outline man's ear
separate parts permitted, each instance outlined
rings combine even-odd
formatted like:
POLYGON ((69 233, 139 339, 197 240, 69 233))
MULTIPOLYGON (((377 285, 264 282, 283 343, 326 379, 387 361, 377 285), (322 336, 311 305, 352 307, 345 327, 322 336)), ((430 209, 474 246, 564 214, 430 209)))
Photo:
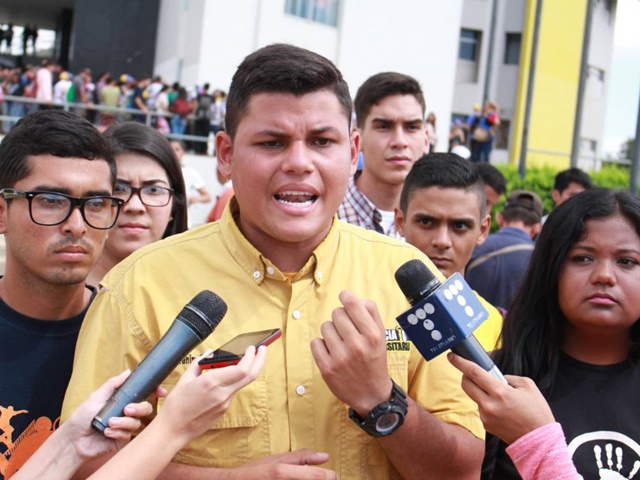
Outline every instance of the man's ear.
POLYGON ((8 213, 8 205, 6 199, 0 197, 0 234, 3 234, 7 232, 7 225, 8 221, 7 217, 8 213))
POLYGON ((233 149, 232 141, 229 135, 225 132, 220 132, 215 136, 216 150, 216 154, 218 165, 218 169, 221 175, 227 179, 231 178, 233 149))
POLYGON ((396 207, 394 210, 395 215, 394 216, 394 221, 396 229, 397 232, 403 237, 405 237, 404 229, 404 225, 405 219, 403 213, 400 209, 396 207))
POLYGON ((551 193, 551 195, 555 205, 557 206, 560 199, 561 194, 558 190, 554 189, 553 189, 551 193))
POLYGON ((424 132, 425 136, 425 144, 423 150, 424 154, 425 154, 434 153, 430 151, 430 141, 429 134, 426 128, 426 124, 425 126, 424 132))
POLYGON ((360 133, 358 129, 354 129, 350 135, 350 175, 352 176, 356 173, 361 145, 361 138, 360 133))
POLYGON ((499 211, 496 216, 497 223, 499 227, 499 228, 503 228, 505 226, 505 222, 503 217, 501 213, 499 211))
POLYGON ((491 227, 491 216, 487 213, 480 223, 480 234, 476 242, 476 245, 480 245, 483 244, 489 234, 491 227))

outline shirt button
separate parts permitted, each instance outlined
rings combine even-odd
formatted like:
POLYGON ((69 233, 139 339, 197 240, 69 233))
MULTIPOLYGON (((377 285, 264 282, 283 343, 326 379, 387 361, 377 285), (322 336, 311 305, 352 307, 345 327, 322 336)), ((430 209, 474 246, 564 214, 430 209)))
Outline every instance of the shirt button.
POLYGON ((304 386, 300 385, 296 387, 296 393, 301 396, 305 394, 306 390, 304 386))
POLYGON ((253 273, 253 277, 256 279, 260 278, 261 274, 260 271, 256 270, 253 273))
POLYGON ((321 280, 323 277, 323 273, 319 271, 319 272, 316 273, 316 276, 318 280, 321 280))
POLYGON ((298 310, 294 310, 292 313, 292 317, 295 319, 299 319, 301 316, 300 312, 298 310))
POLYGON ((273 267, 269 266, 266 269, 268 274, 271 275, 273 275, 275 273, 275 269, 273 267))

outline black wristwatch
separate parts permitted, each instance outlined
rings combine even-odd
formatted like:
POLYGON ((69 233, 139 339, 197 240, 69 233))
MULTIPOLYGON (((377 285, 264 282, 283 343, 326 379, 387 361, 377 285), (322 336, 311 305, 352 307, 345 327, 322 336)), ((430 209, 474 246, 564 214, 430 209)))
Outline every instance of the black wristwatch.
POLYGON ((370 435, 374 437, 380 437, 389 435, 396 431, 403 423, 408 409, 408 405, 406 399, 406 394, 396 383, 392 381, 393 386, 390 400, 381 403, 375 407, 363 418, 351 408, 349 410, 349 418, 354 421, 357 425, 370 435))

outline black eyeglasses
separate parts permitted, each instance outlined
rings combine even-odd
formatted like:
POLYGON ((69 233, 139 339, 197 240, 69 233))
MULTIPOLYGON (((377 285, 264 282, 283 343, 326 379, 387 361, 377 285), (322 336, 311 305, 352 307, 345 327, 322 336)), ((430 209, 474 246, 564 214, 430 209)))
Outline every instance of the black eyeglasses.
POLYGON ((158 207, 166 206, 169 202, 173 194, 174 190, 170 188, 162 187, 153 185, 141 187, 134 187, 128 184, 117 182, 114 189, 114 196, 123 200, 125 203, 129 201, 134 193, 138 195, 142 203, 147 206, 158 207))
POLYGON ((26 198, 28 201, 30 218, 34 223, 44 226, 53 226, 61 224, 67 220, 75 207, 79 208, 84 221, 92 228, 102 230, 110 229, 116 222, 120 209, 124 203, 122 199, 109 196, 93 196, 80 198, 54 192, 31 191, 27 192, 8 188, 0 189, 0 195, 7 200, 21 198, 26 198))

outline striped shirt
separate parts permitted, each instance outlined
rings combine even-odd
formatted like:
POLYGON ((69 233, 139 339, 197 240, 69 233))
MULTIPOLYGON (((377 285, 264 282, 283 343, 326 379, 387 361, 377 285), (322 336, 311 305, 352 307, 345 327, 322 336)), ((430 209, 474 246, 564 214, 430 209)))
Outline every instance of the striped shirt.
POLYGON ((355 181, 358 175, 357 173, 350 181, 346 194, 337 212, 339 219, 364 228, 369 230, 373 230, 393 238, 402 238, 398 233, 393 222, 386 231, 382 227, 381 223, 382 219, 382 215, 370 199, 356 186, 355 181))

